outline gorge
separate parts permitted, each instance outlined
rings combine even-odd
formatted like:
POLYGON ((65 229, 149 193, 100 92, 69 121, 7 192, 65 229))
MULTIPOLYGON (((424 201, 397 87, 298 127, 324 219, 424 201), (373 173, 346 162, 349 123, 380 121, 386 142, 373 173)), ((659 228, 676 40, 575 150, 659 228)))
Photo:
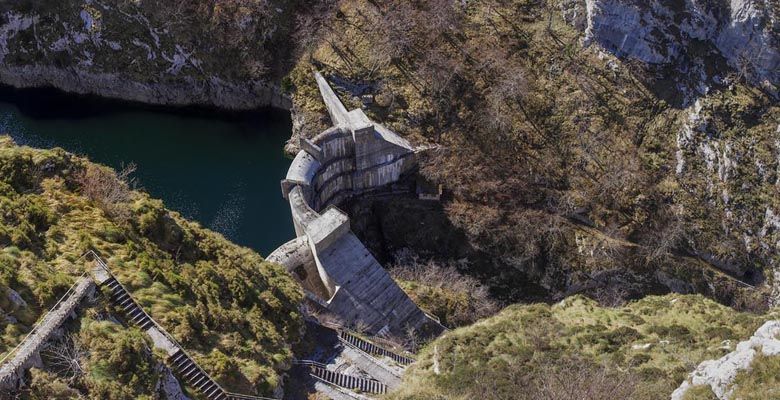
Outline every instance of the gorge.
POLYGON ((131 103, 103 100, 92 97, 67 95, 57 91, 40 89, 18 90, 3 88, 0 92, 0 133, 8 134, 19 144, 42 148, 61 147, 68 151, 83 155, 119 170, 132 163, 138 167, 134 175, 138 185, 165 202, 167 206, 241 244, 267 254, 293 234, 286 215, 286 204, 278 195, 278 179, 285 173, 290 161, 284 154, 283 147, 290 134, 290 119, 283 111, 265 110, 232 114, 204 109, 150 108, 131 103))

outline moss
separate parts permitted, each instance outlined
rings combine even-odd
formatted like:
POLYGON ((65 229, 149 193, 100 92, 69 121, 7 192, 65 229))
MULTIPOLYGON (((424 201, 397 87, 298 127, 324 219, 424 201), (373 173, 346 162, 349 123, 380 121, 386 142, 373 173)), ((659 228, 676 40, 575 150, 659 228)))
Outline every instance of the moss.
POLYGON ((692 387, 688 390, 682 400, 717 400, 718 398, 712 391, 708 385, 700 385, 692 387))

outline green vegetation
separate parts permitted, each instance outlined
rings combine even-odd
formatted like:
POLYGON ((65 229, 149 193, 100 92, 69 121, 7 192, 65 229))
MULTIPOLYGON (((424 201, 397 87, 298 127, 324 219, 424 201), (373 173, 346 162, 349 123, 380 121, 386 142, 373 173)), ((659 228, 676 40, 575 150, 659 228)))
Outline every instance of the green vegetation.
MULTIPOLYGON (((303 324, 297 309, 302 297, 299 287, 281 267, 267 263, 254 251, 234 245, 221 236, 166 210, 161 202, 131 189, 119 174, 58 149, 40 150, 15 146, 8 137, 0 137, 0 243, 0 293, 0 306, 9 317, 0 322, 2 351, 7 351, 16 345, 43 311, 47 310, 90 265, 80 255, 92 248, 106 259, 112 271, 149 313, 193 354, 205 369, 232 391, 269 395, 280 383, 280 373, 290 367, 291 346, 298 340, 303 324)), ((80 356, 84 371, 68 382, 71 387, 87 393, 90 398, 133 399, 152 395, 158 378, 154 368, 165 358, 154 355, 145 335, 125 323, 107 318, 108 313, 121 320, 121 314, 101 300, 89 309, 88 315, 72 328, 74 340, 89 354, 80 356)), ((32 379, 47 388, 32 386, 30 394, 61 389, 57 380, 32 379)))
POLYGON ((389 395, 389 399, 465 399, 486 398, 539 399, 570 398, 562 395, 571 384, 579 393, 589 393, 599 399, 606 395, 628 399, 655 399, 668 395, 700 361, 720 357, 733 349, 733 344, 750 336, 769 316, 740 313, 698 295, 648 296, 619 308, 602 308, 593 301, 577 295, 551 306, 541 304, 510 306, 495 316, 448 333, 426 346, 415 365, 411 367, 398 391, 389 395))
POLYGON ((752 362, 749 370, 743 371, 738 374, 732 386, 734 388, 733 399, 750 400, 770 399, 780 397, 780 357, 776 356, 765 356, 760 353, 752 362))
POLYGON ((716 395, 712 391, 710 387, 706 385, 699 385, 701 386, 696 386, 688 390, 684 396, 684 400, 718 400, 716 395))

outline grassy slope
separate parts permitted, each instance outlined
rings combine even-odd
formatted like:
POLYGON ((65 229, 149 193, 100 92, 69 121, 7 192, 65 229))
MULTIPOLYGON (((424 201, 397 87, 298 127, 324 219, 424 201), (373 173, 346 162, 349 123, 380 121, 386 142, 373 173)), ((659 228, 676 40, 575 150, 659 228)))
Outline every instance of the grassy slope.
MULTIPOLYGON (((721 357, 740 340, 747 338, 769 316, 740 313, 700 296, 667 295, 648 297, 619 308, 604 308, 582 297, 573 297, 553 306, 541 305, 511 306, 494 316, 467 327, 450 332, 428 345, 406 375, 400 389, 387 397, 393 399, 469 399, 476 398, 517 399, 550 397, 551 378, 563 369, 561 379, 575 381, 580 371, 605 365, 616 381, 624 380, 637 388, 630 396, 635 399, 657 399, 668 395, 700 361, 721 357)), ((607 393, 584 382, 578 393, 585 395, 589 389, 595 389, 588 398, 602 398, 607 393)))
MULTIPOLYGON (((0 344, 5 351, 14 346, 40 314, 52 304, 89 265, 79 258, 87 249, 94 249, 106 258, 113 271, 151 315, 168 330, 213 374, 231 390, 252 393, 270 393, 280 382, 279 374, 290 366, 291 344, 297 341, 303 323, 296 308, 302 296, 297 285, 280 267, 265 262, 258 254, 229 242, 220 235, 182 218, 142 192, 131 192, 127 202, 117 205, 126 213, 123 218, 110 217, 93 202, 82 196, 74 179, 76 172, 88 166, 88 161, 59 150, 38 150, 15 146, 6 136, 0 140, 0 245, 0 288, 16 290, 27 303, 27 307, 14 306, 3 296, 0 307, 19 321, 6 319, 0 323, 0 344)), ((87 373, 75 386, 113 393, 112 398, 134 398, 151 390, 155 382, 140 364, 137 371, 132 360, 105 343, 127 343, 128 353, 151 361, 144 336, 107 319, 107 312, 117 313, 100 300, 75 327, 75 333, 88 348, 91 355, 85 360, 87 373)))

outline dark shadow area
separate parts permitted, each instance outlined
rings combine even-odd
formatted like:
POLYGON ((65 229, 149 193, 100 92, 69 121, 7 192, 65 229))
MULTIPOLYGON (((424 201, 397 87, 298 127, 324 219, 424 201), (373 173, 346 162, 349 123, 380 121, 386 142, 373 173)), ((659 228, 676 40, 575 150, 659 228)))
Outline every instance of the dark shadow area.
POLYGON ((447 215, 441 201, 419 199, 414 190, 415 178, 410 176, 400 183, 411 186, 407 194, 387 196, 370 195, 349 201, 339 206, 349 214, 352 230, 383 266, 388 267, 395 263, 396 253, 407 249, 422 259, 456 264, 460 273, 473 277, 490 289, 491 296, 504 303, 548 301, 550 295, 548 291, 531 280, 526 272, 510 266, 496 259, 486 252, 476 248, 470 244, 464 232, 452 224, 447 215))
POLYGON ((0 85, 0 102, 12 103, 26 116, 36 119, 56 119, 75 120, 102 116, 124 112, 142 111, 175 115, 186 117, 206 118, 234 123, 262 121, 266 123, 292 126, 289 111, 266 107, 250 110, 235 111, 204 106, 195 105, 183 106, 171 106, 148 104, 139 102, 100 97, 96 95, 68 93, 58 89, 49 87, 31 88, 16 88, 5 85, 0 85))

